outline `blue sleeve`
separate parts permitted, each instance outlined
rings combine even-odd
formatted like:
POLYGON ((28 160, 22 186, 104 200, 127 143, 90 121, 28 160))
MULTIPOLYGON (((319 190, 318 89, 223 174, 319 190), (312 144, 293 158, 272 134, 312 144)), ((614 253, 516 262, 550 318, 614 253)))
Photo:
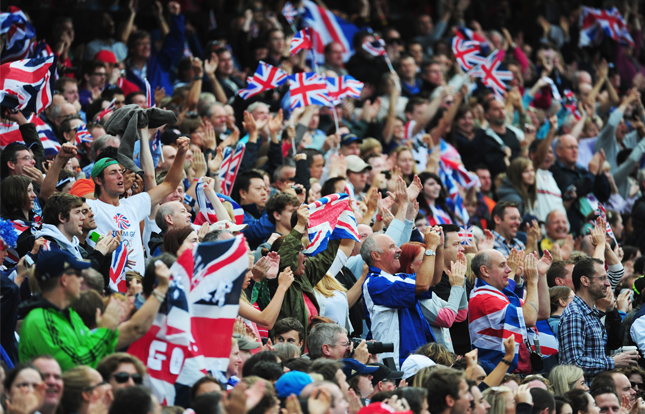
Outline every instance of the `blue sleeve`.
POLYGON ((159 64, 163 70, 167 72, 171 70, 172 67, 177 65, 183 56, 183 52, 185 39, 185 27, 184 16, 180 14, 176 16, 172 16, 171 21, 170 30, 164 39, 162 48, 157 57, 159 64))
POLYGON ((367 288, 370 296, 375 305, 382 306, 393 309, 404 309, 416 306, 417 300, 415 293, 415 282, 413 278, 406 280, 395 278, 398 280, 392 280, 384 276, 370 276, 367 288))
POLYGON ((259 219, 256 219, 248 214, 245 214, 243 223, 249 225, 243 232, 243 233, 249 242, 251 249, 257 248, 257 246, 267 240, 275 230, 275 225, 271 223, 268 219, 266 212, 265 211, 259 219))

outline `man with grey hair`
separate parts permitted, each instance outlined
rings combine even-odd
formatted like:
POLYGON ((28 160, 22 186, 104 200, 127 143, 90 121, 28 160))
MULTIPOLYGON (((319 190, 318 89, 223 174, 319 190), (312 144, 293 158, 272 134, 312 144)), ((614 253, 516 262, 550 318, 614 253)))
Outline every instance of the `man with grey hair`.
MULTIPOLYGON (((418 348, 426 343, 435 341, 429 324, 423 315, 419 302, 420 299, 429 299, 433 296, 430 288, 440 282, 441 270, 435 272, 436 251, 441 239, 441 229, 428 227, 424 235, 426 249, 419 270, 416 274, 399 273, 401 250, 390 236, 382 234, 373 234, 366 238, 361 247, 361 255, 365 263, 369 265, 369 272, 363 286, 364 303, 369 314, 368 325, 375 340, 394 343, 394 352, 381 354, 382 358, 393 356, 398 368, 402 365, 406 358, 418 348)), ((399 209, 407 209, 409 202, 404 184, 396 186, 395 200, 399 205, 399 209)))
POLYGON ((353 351, 353 344, 349 339, 346 329, 335 323, 319 323, 312 329, 307 338, 307 343, 308 355, 312 360, 319 359, 341 360, 347 355, 351 354, 353 358, 365 365, 369 360, 369 352, 365 340, 361 341, 361 344, 353 351))
POLYGON ((105 134, 95 139, 92 144, 89 156, 90 156, 91 163, 84 167, 82 170, 85 174, 87 178, 91 176, 91 171, 94 165, 97 158, 104 149, 108 147, 113 147, 118 148, 120 145, 120 138, 111 135, 105 134))
MULTIPOLYGON (((472 346, 479 349, 479 363, 488 374, 501 362, 509 365, 509 372, 518 367, 519 346, 516 347, 515 355, 512 361, 503 359, 505 355, 503 343, 504 339, 512 335, 516 337, 516 343, 523 344, 521 338, 527 338, 527 328, 535 326, 539 316, 538 279, 538 262, 532 253, 525 256, 522 270, 526 292, 524 303, 509 287, 509 278, 512 272, 507 259, 500 251, 491 249, 481 251, 472 259, 471 270, 477 278, 474 289, 471 294, 469 305, 469 328, 472 346)), ((551 260, 543 259, 540 264, 545 275, 550 265, 551 260)), ((530 365, 528 355, 521 362, 530 365)))
MULTIPOLYGON (((270 119, 270 107, 266 104, 262 102, 258 101, 253 103, 247 108, 247 112, 252 116, 255 122, 259 136, 257 141, 265 142, 269 137, 269 133, 268 122, 270 119)), ((247 136, 241 139, 248 137, 248 133, 247 136)))
POLYGON ((226 123, 227 119, 227 115, 224 108, 224 105, 219 102, 210 102, 205 104, 204 104, 200 111, 200 114, 204 120, 209 120, 213 127, 217 135, 227 132, 227 127, 226 123))

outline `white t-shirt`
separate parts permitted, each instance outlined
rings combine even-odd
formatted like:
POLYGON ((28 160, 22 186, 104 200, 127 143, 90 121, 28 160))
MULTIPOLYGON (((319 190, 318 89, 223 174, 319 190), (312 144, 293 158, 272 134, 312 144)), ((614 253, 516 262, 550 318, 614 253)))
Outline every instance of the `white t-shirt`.
POLYGON ((540 221, 545 221, 548 214, 552 211, 556 209, 566 213, 563 203, 561 191, 558 186, 550 171, 541 169, 537 169, 535 178, 536 180, 538 193, 535 213, 540 221))
MULTIPOLYGON (((99 200, 87 200, 88 205, 92 208, 97 226, 96 231, 103 235, 107 234, 111 231, 122 231, 122 241, 125 241, 128 251, 132 251, 127 259, 133 260, 137 263, 132 269, 143 275, 145 271, 145 260, 141 234, 139 223, 149 215, 151 210, 151 200, 148 192, 144 192, 126 199, 121 199, 118 206, 114 206, 103 202, 99 200)), ((95 244, 88 239, 88 243, 95 244)))

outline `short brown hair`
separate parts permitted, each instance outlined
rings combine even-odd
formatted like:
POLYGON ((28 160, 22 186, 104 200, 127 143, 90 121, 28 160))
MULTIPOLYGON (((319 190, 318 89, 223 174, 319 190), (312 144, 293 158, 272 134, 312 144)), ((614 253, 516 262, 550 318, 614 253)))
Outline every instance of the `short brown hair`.
POLYGON ((70 213, 72 209, 82 207, 83 203, 82 199, 80 197, 66 193, 53 193, 47 201, 43 210, 43 223, 57 226, 60 222, 60 215, 65 220, 70 219, 70 213))
POLYGON ((129 363, 135 366, 137 373, 143 377, 146 375, 146 368, 140 360, 134 356, 129 354, 120 352, 121 353, 115 353, 107 356, 102 359, 97 366, 96 369, 101 375, 105 381, 109 381, 110 377, 119 366, 121 363, 129 363))
POLYGON ((494 222, 494 217, 499 217, 502 221, 504 218, 504 216, 506 208, 512 208, 510 207, 518 208, 519 211, 519 207, 517 203, 509 201, 501 201, 496 204, 491 213, 491 217, 494 222))

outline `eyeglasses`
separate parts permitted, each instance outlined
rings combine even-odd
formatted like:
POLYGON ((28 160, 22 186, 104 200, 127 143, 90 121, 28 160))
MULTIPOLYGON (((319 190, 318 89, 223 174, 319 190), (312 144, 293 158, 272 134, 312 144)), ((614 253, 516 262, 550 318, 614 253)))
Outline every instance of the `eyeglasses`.
POLYGON ((351 342, 349 341, 346 342, 333 345, 335 346, 339 346, 348 347, 351 345, 351 342))
POLYGON ((609 280, 608 276, 604 276, 600 277, 596 276, 586 276, 587 278, 592 279, 596 278, 600 280, 598 281, 605 282, 609 280))
POLYGON ((123 100, 117 100, 119 101, 115 101, 115 105, 121 105, 125 103, 123 100))
POLYGON ((83 391, 84 392, 92 391, 97 388, 101 386, 106 385, 109 383, 105 381, 103 381, 95 385, 84 388, 83 391))
POLYGON ((143 380, 142 376, 138 374, 130 374, 126 372, 119 372, 117 373, 112 375, 112 377, 117 383, 121 384, 126 383, 131 377, 133 382, 137 385, 141 385, 143 380))
POLYGON ((18 158, 17 157, 15 161, 20 160, 26 161, 28 162, 34 160, 34 158, 32 156, 28 155, 23 157, 18 158))

